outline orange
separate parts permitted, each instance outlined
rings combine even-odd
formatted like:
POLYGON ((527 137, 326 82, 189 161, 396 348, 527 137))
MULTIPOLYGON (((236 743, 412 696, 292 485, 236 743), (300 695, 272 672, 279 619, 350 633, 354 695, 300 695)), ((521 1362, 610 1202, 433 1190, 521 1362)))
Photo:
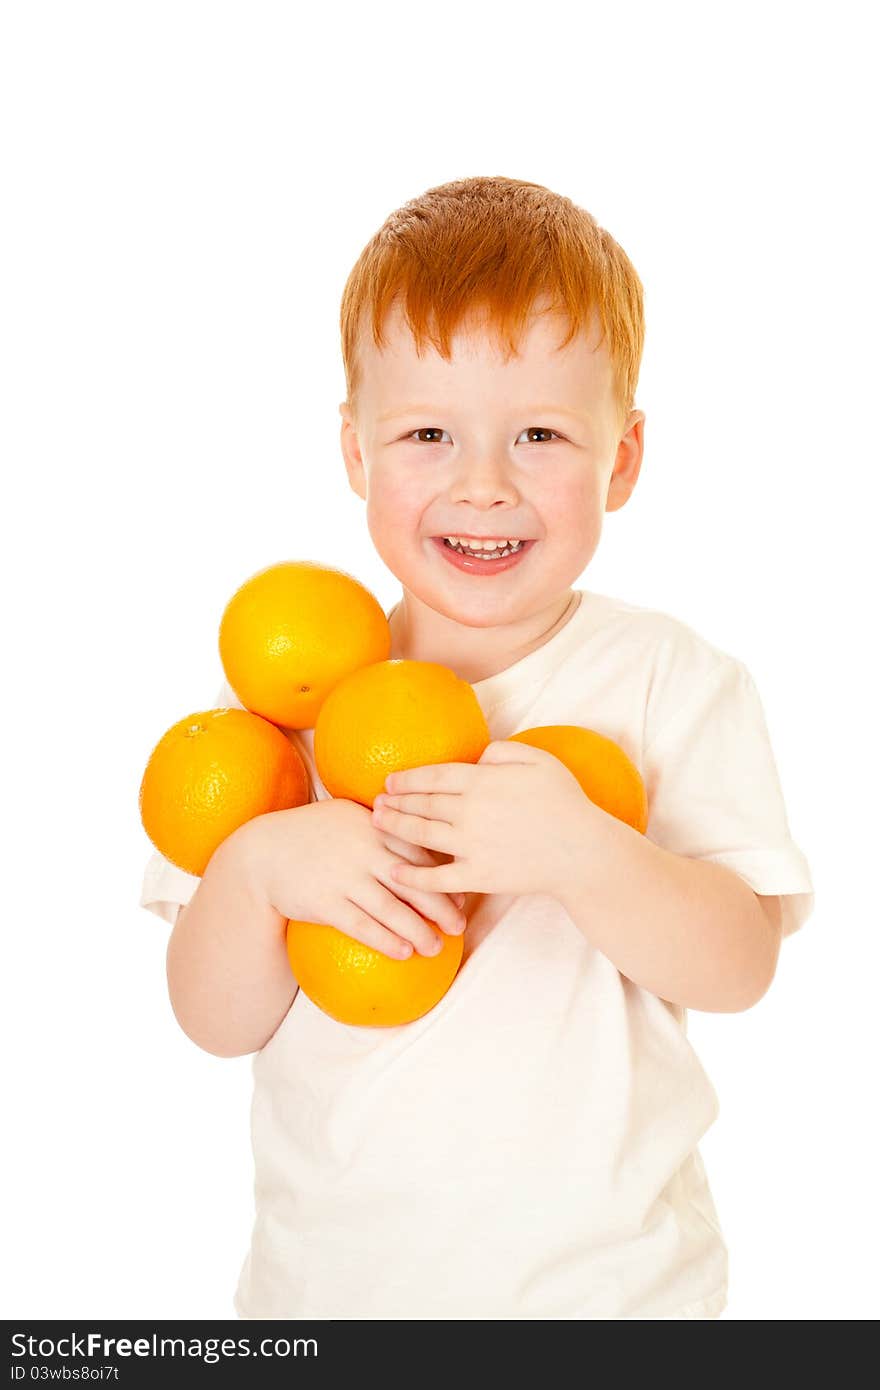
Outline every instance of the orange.
POLYGON ((309 799, 308 773, 298 751, 277 726, 252 713, 234 708, 218 708, 192 714, 170 727, 152 750, 140 785, 139 804, 144 831, 162 855, 187 872, 201 877, 217 846, 245 821, 262 814, 305 804, 309 799))
POLYGON ((291 969, 301 989, 320 1009, 339 1022, 357 1026, 395 1026, 412 1022, 427 1013, 449 989, 462 961, 463 935, 442 935, 443 947, 435 957, 423 956, 415 952, 405 960, 395 960, 329 925, 290 919, 287 924, 287 950, 291 969))
POLYGON ((391 651, 391 636, 387 618, 377 599, 359 581, 343 571, 306 561, 285 561, 264 568, 243 583, 228 602, 221 619, 219 634, 220 659, 228 682, 245 708, 285 728, 312 728, 324 698, 340 679, 362 665, 386 659, 391 651))
POLYGON ((477 763, 492 737, 472 686, 443 664, 397 658, 365 666, 340 680, 323 703, 315 726, 314 753, 318 775, 331 796, 351 799, 372 808, 375 797, 383 791, 385 778, 392 772, 430 764, 453 762, 477 763))
POLYGON ((647 796, 641 776, 635 765, 614 741, 596 732, 579 726, 553 725, 529 729, 510 736, 511 740, 525 743, 551 753, 564 763, 577 779, 588 798, 608 813, 620 819, 642 833, 646 832, 648 817, 647 796))

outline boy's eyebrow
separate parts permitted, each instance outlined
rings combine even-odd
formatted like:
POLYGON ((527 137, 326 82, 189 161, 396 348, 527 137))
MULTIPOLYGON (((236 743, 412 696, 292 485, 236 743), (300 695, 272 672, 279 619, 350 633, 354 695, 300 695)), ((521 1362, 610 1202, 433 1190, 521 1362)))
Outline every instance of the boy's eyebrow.
POLYGON ((417 414, 428 413, 434 410, 434 407, 426 406, 412 405, 407 407, 393 409, 378 416, 378 420, 382 421, 409 414, 417 414))
MULTIPOLYGON (((427 415, 434 413, 441 413, 435 405, 411 405, 406 407, 393 409, 378 416, 378 421, 383 422, 393 418, 412 414, 427 415)), ((578 412, 561 406, 544 404, 545 405, 534 405, 522 408, 530 413, 564 414, 579 421, 585 419, 585 412, 578 412)))

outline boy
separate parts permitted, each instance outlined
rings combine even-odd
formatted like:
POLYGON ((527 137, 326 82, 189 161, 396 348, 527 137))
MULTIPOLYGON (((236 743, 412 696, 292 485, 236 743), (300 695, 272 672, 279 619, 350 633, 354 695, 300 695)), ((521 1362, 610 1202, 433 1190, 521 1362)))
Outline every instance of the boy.
MULTIPOLYGON (((642 285, 624 252, 587 212, 536 184, 505 178, 472 178, 430 190, 392 215, 360 256, 343 293, 341 333, 349 399, 341 406, 343 459, 377 550, 403 587, 389 618, 395 656, 443 663, 473 684, 493 737, 479 764, 415 768, 393 776, 374 811, 328 795, 315 773, 312 730, 290 732, 309 765, 316 801, 249 822, 222 844, 198 881, 153 855, 140 901, 174 924, 167 962, 171 999, 182 1028, 200 1045, 222 1056, 253 1052, 256 1225, 234 1301, 241 1318, 420 1319, 668 1319, 717 1317, 726 1305, 727 1255, 697 1144, 718 1113, 717 1097, 686 1037, 686 1008, 738 1012, 756 1003, 772 983, 781 938, 803 924, 813 907, 809 866, 791 836, 759 697, 746 667, 670 615, 572 586, 597 550, 604 512, 621 508, 634 489, 642 459, 644 414, 632 407, 643 343, 642 285), (327 921, 390 954, 435 949, 437 932, 466 930, 463 966, 447 995, 422 1020, 398 1029, 349 1028, 330 1020, 296 989, 283 948, 286 917, 327 921), (588 802, 556 758, 506 738, 521 728, 576 723, 614 739, 640 768, 649 799, 645 836, 588 802)), ((218 702, 239 703, 227 685, 218 702)))

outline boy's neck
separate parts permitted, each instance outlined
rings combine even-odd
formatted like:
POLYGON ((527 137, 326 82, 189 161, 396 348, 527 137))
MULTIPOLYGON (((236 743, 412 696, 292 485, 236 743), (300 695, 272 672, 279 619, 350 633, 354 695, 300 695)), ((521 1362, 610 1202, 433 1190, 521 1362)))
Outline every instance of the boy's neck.
POLYGON ((436 662, 448 666, 457 676, 473 684, 500 673, 546 643, 569 621, 580 601, 579 591, 567 590, 555 604, 518 624, 487 628, 468 627, 456 623, 404 594, 388 615, 392 641, 390 658, 436 662))

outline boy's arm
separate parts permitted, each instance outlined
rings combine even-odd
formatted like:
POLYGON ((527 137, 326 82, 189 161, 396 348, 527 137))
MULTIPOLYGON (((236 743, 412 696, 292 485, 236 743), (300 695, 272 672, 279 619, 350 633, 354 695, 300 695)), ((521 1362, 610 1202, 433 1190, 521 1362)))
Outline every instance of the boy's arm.
POLYGON ((256 885, 257 820, 239 826, 215 851, 190 903, 179 913, 166 950, 168 987, 173 1011, 183 1031, 201 1048, 223 1058, 259 1051, 278 1028, 289 1009, 298 988, 289 965, 286 946, 286 922, 256 885))
POLYGON ((774 976, 782 935, 781 908, 778 897, 760 897, 733 870, 708 861, 691 859, 667 851, 625 823, 603 812, 600 820, 590 815, 581 844, 590 847, 573 861, 557 895, 578 928, 629 980, 666 1000, 691 1009, 726 1012, 748 1009, 765 994, 774 976))

